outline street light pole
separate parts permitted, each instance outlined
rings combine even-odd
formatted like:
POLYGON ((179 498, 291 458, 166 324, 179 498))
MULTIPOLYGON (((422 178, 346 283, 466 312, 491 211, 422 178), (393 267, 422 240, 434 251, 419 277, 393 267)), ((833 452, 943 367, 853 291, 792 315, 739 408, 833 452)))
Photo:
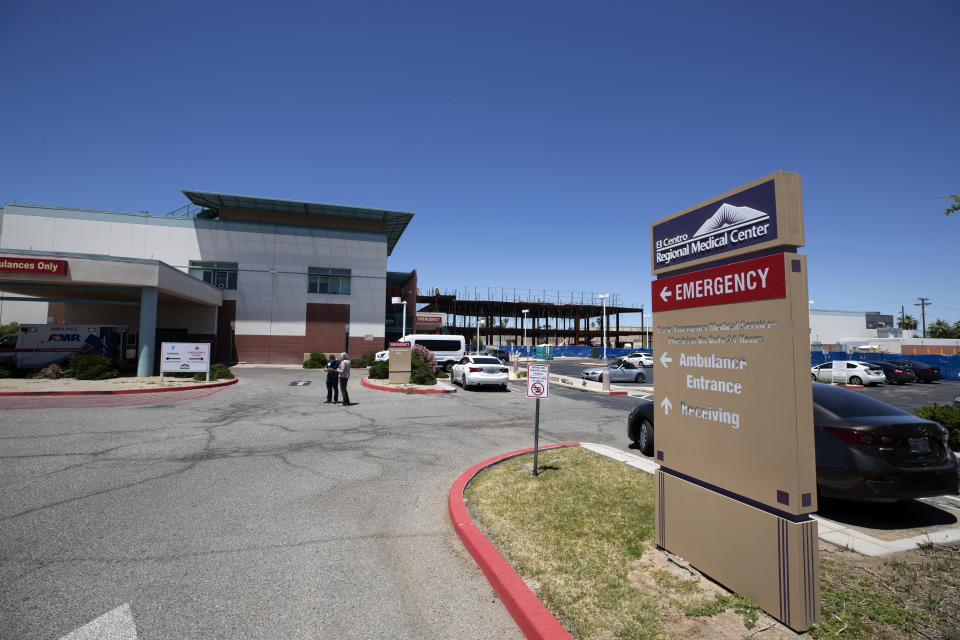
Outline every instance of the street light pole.
POLYGON ((403 306, 402 330, 401 337, 401 341, 405 335, 406 311, 407 302, 399 297, 392 297, 392 304, 402 304, 403 306))
POLYGON ((476 353, 480 353, 480 326, 485 324, 484 320, 478 317, 477 322, 477 330, 476 349, 476 353))
POLYGON ((523 348, 526 349, 526 324, 527 314, 529 313, 529 309, 524 309, 520 312, 523 314, 523 348))
POLYGON ((609 294, 598 294, 598 297, 601 299, 603 312, 603 316, 601 319, 602 326, 603 344, 603 359, 606 360, 607 356, 606 352, 607 348, 606 331, 606 326, 605 301, 609 294))

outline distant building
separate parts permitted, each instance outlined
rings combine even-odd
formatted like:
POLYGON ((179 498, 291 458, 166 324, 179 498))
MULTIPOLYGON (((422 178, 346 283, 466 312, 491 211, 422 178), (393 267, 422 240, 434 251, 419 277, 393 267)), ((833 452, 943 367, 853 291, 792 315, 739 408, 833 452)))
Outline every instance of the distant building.
POLYGON ((924 338, 918 337, 915 331, 901 329, 895 326, 894 316, 873 312, 810 309, 809 317, 811 350, 816 351, 901 353, 906 355, 929 354, 954 355, 960 352, 960 340, 924 338))

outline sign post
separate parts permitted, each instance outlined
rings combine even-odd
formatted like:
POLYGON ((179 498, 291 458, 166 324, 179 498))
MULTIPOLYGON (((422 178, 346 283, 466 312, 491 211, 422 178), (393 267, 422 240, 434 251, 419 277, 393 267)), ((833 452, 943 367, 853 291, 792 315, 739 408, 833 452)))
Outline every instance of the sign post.
POLYGON ((679 555, 722 584, 751 599, 787 626, 801 632, 820 619, 820 604, 817 523, 807 515, 817 510, 812 397, 809 375, 809 339, 806 258, 791 249, 804 244, 799 179, 798 175, 780 172, 651 224, 653 329, 661 353, 654 359, 656 387, 656 457, 661 466, 656 477, 656 544, 679 555))
POLYGON ((541 398, 545 399, 549 399, 549 365, 545 364, 529 364, 527 370, 528 374, 527 379, 527 397, 536 399, 535 408, 534 451, 533 474, 535 476, 539 475, 538 459, 540 402, 541 398))

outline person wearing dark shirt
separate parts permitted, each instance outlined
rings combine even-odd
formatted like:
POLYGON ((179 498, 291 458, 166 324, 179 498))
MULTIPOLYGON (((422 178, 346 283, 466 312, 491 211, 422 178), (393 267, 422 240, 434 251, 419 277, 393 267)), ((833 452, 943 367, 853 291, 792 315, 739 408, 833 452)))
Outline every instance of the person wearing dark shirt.
POLYGON ((339 403, 339 371, 340 361, 331 353, 327 362, 325 369, 327 373, 326 388, 327 386, 327 398, 325 403, 339 403))

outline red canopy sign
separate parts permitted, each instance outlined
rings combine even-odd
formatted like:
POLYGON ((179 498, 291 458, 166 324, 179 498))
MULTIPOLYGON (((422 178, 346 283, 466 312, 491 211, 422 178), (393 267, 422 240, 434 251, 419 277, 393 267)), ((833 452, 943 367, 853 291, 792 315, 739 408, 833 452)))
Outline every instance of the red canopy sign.
POLYGON ((712 268, 702 269, 686 274, 658 279, 652 282, 652 312, 780 298, 786 297, 786 277, 782 254, 776 254, 712 268))
POLYGON ((49 275, 65 275, 67 268, 68 262, 64 260, 57 260, 30 258, 11 257, 0 257, 0 273, 19 273, 49 275))

